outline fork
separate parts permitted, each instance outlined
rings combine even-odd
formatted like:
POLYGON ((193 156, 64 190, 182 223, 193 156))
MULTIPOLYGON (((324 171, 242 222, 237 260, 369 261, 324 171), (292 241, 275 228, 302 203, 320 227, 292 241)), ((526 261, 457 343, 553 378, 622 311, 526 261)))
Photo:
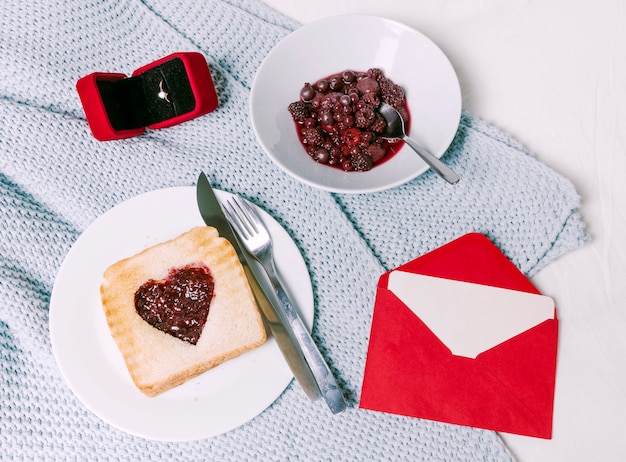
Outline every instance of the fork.
POLYGON ((291 328, 302 350, 304 357, 309 365, 323 397, 333 414, 342 413, 347 407, 342 393, 331 371, 290 300, 281 283, 277 273, 273 253, 273 247, 271 237, 267 229, 259 216, 249 203, 235 195, 225 203, 224 210, 229 220, 249 254, 262 265, 276 293, 283 311, 283 316, 291 328))

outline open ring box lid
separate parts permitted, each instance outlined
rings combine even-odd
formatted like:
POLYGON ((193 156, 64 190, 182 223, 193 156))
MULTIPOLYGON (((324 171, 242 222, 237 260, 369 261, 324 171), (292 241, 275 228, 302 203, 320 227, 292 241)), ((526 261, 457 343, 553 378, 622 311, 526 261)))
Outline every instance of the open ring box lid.
POLYGON ((118 73, 108 73, 96 72, 79 79, 76 86, 90 128, 95 138, 102 141, 128 138, 142 134, 147 128, 154 129, 164 128, 190 120, 215 110, 218 104, 218 98, 206 60, 202 54, 195 52, 178 52, 157 60, 134 71, 131 77, 118 73))

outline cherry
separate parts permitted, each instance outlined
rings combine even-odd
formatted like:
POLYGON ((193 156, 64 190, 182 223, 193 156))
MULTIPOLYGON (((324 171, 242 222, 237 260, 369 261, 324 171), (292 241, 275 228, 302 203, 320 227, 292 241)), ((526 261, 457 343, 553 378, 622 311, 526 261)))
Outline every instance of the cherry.
POLYGON ((329 82, 325 79, 321 79, 315 84, 318 91, 322 92, 320 93, 324 93, 328 92, 329 88, 329 82))
POLYGON ((342 78, 344 82, 348 84, 353 83, 356 81, 356 75, 353 71, 347 70, 342 73, 342 78))
POLYGON ((310 84, 311 83, 305 83, 303 87, 300 92, 300 96, 302 101, 305 102, 311 102, 315 96, 316 92, 310 84))
POLYGON ((330 156, 329 152, 325 149, 321 148, 316 150, 313 154, 313 159, 318 162, 324 164, 329 162, 330 156))
POLYGON ((360 140, 361 133, 359 129, 352 127, 354 128, 349 128, 344 131, 342 135, 344 142, 349 146, 355 146, 359 144, 360 140))
POLYGON ((340 91, 342 90, 344 85, 341 77, 336 75, 331 78, 329 82, 330 89, 334 91, 340 91))
POLYGON ((332 112, 328 111, 326 111, 321 114, 320 120, 323 125, 329 125, 327 126, 333 125, 335 121, 332 112))

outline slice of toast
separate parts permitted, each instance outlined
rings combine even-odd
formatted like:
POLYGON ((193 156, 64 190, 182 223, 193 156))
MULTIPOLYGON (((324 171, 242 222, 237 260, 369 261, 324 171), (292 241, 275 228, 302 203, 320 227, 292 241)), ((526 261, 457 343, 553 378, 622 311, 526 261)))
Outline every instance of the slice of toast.
POLYGON ((122 355, 134 383, 145 395, 154 396, 174 387, 222 363, 264 343, 266 339, 265 328, 243 269, 229 240, 219 237, 217 230, 211 227, 196 227, 172 240, 158 244, 110 266, 104 273, 104 280, 100 288, 102 304, 111 333, 122 355), (141 317, 136 309, 135 295, 140 287, 149 281, 156 283, 165 282, 173 271, 195 266, 207 269, 212 279, 212 296, 205 324, 195 345, 153 326, 141 317))

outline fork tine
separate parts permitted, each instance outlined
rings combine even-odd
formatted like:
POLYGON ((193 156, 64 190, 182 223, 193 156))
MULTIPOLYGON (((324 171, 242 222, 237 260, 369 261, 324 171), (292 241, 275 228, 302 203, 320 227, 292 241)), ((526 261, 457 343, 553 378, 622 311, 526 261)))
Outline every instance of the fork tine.
POLYGON ((226 201, 227 213, 229 220, 235 223, 240 234, 243 234, 242 238, 251 239, 257 236, 264 239, 269 238, 269 235, 257 213, 249 203, 239 196, 234 196, 226 201))
POLYGON ((257 230, 252 221, 244 209, 243 204, 245 204, 244 200, 235 195, 232 200, 233 209, 238 218, 241 225, 246 228, 246 230, 251 237, 256 234, 257 230))
POLYGON ((248 217, 251 224, 254 228, 258 234, 267 234, 264 226, 256 210, 254 210, 252 206, 248 203, 244 201, 242 204, 245 211, 247 217, 248 217))
POLYGON ((250 233, 249 229, 245 225, 245 223, 236 211, 231 199, 225 202, 224 211, 231 224, 233 225, 237 233, 241 235, 245 239, 250 238, 250 233))
POLYGON ((254 234, 261 235, 266 237, 268 233, 258 214, 250 204, 246 201, 242 199, 238 198, 235 202, 249 227, 251 228, 254 234))
POLYGON ((235 196, 232 201, 233 208, 238 217, 251 235, 255 234, 258 230, 255 224, 253 219, 251 219, 250 214, 246 212, 245 206, 246 204, 243 199, 238 198, 240 197, 235 196))

